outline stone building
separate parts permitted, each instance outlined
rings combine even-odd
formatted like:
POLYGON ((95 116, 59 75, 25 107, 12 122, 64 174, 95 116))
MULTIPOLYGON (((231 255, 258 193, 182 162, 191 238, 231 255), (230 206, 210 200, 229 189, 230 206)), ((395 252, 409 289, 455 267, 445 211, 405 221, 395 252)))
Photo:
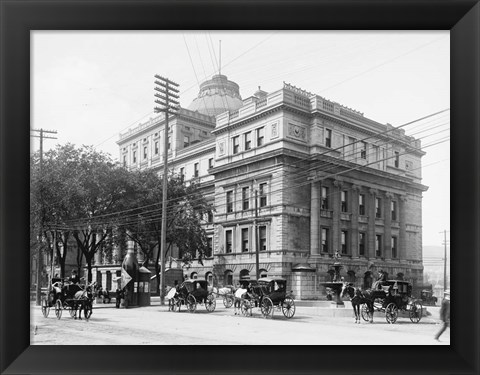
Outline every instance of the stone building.
MULTIPOLYGON (((419 140, 406 136, 404 130, 366 118, 362 113, 285 83, 279 90, 268 93, 260 89, 251 96, 242 100, 238 85, 223 75, 217 75, 201 85, 199 95, 188 108, 181 108, 177 114, 169 119, 169 169, 184 176, 185 180, 196 179, 207 197, 214 205, 216 212, 204 222, 212 252, 201 267, 196 261, 187 272, 190 277, 205 278, 219 285, 233 284, 242 277, 279 276, 286 277, 297 299, 321 298, 320 282, 332 280, 333 253, 338 250, 343 266, 341 274, 346 280, 369 287, 381 268, 392 278, 401 278, 412 281, 416 285, 422 285, 422 192, 428 190, 421 182, 421 158, 424 154, 419 140), (258 249, 260 275, 256 275, 256 249, 258 249)), ((158 116, 121 135, 119 141, 120 159, 127 168, 154 168, 163 173, 164 116, 158 116)))

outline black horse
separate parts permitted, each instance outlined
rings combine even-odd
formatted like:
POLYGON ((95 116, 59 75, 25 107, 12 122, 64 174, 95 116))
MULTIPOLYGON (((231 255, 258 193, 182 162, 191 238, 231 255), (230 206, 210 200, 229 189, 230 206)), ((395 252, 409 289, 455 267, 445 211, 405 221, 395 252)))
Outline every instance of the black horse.
POLYGON ((360 307, 364 304, 367 306, 369 318, 370 323, 373 323, 374 303, 375 298, 377 298, 376 291, 369 289, 363 291, 359 288, 355 288, 352 284, 345 283, 342 288, 341 297, 345 297, 343 296, 348 293, 355 315, 355 323, 361 323, 361 318, 360 307))

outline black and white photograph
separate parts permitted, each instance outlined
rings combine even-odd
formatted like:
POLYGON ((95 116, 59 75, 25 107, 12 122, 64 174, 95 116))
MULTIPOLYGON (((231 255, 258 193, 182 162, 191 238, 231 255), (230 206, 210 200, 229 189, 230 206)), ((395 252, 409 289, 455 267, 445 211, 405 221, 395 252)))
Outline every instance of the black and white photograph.
POLYGON ((450 345, 450 275, 450 31, 280 31, 276 30, 95 31, 34 30, 30 35, 31 110, 30 197, 30 345, 379 345, 450 345))

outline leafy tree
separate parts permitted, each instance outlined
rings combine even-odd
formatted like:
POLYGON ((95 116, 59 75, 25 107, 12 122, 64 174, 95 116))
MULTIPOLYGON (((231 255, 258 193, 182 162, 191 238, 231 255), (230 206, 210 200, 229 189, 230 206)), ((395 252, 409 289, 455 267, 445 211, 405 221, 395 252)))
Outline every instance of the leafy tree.
MULTIPOLYGON (((167 241, 168 245, 165 255, 165 259, 175 244, 180 250, 181 256, 185 263, 190 263, 192 258, 198 258, 200 264, 207 249, 207 241, 205 232, 202 226, 202 216, 212 209, 203 196, 195 183, 185 184, 182 177, 171 174, 168 179, 167 186, 167 241)), ((127 209, 129 214, 119 217, 119 225, 123 227, 128 237, 137 244, 137 248, 144 256, 143 266, 147 266, 154 259, 157 280, 160 274, 160 260, 161 254, 160 250, 162 226, 163 178, 158 176, 158 173, 152 170, 146 170, 131 176, 137 183, 137 190, 127 199, 129 207, 127 209)), ((159 291, 159 286, 157 282, 157 291, 159 291)))
POLYGON ((40 176, 36 155, 33 159, 32 180, 34 207, 34 215, 38 215, 38 207, 43 207, 43 226, 46 235, 56 252, 64 275, 64 264, 68 250, 68 240, 71 234, 77 243, 77 266, 80 270, 84 256, 88 271, 88 282, 92 279, 91 269, 94 255, 102 246, 111 230, 111 222, 107 216, 116 211, 125 197, 134 187, 130 185, 129 172, 114 163, 107 154, 96 151, 90 146, 83 146, 78 148, 71 144, 67 144, 45 153, 43 160, 43 171, 40 176), (61 243, 63 247, 63 256, 60 252, 61 243), (55 236, 57 241, 52 241, 55 236))

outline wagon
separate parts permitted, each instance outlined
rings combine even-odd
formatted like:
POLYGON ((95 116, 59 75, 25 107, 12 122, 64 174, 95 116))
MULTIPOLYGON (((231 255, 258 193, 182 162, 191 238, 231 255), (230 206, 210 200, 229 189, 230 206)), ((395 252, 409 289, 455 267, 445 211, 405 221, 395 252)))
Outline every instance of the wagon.
POLYGON ((77 284, 73 284, 66 282, 59 278, 54 278, 46 297, 43 298, 41 304, 42 314, 47 318, 52 307, 54 309, 57 319, 61 319, 63 310, 68 310, 71 317, 76 317, 77 310, 83 311, 86 319, 89 319, 92 313, 92 306, 93 296, 92 289, 93 283, 84 287, 77 284))
POLYGON ((182 305, 186 306, 187 310, 192 313, 196 311, 198 303, 205 304, 205 307, 208 312, 214 312, 216 305, 216 300, 214 294, 209 289, 209 283, 205 280, 192 279, 186 280, 173 292, 173 297, 169 299, 169 311, 180 311, 182 305))
MULTIPOLYGON (((421 301, 413 298, 411 294, 412 290, 412 286, 409 282, 401 280, 389 280, 383 283, 382 290, 375 291, 374 309, 380 312, 384 312, 386 319, 389 324, 393 324, 398 320, 399 311, 408 312, 409 318, 413 323, 417 323, 421 320, 423 312, 423 307, 421 301)), ((366 305, 363 305, 361 314, 364 320, 368 321, 368 309, 366 305)))
POLYGON ((295 313, 295 305, 293 297, 287 292, 287 283, 286 279, 275 277, 265 277, 257 280, 254 284, 250 286, 251 290, 242 300, 241 305, 241 310, 244 315, 252 315, 252 309, 255 307, 259 307, 262 314, 265 318, 272 317, 275 310, 281 310, 286 318, 291 319, 295 313))

